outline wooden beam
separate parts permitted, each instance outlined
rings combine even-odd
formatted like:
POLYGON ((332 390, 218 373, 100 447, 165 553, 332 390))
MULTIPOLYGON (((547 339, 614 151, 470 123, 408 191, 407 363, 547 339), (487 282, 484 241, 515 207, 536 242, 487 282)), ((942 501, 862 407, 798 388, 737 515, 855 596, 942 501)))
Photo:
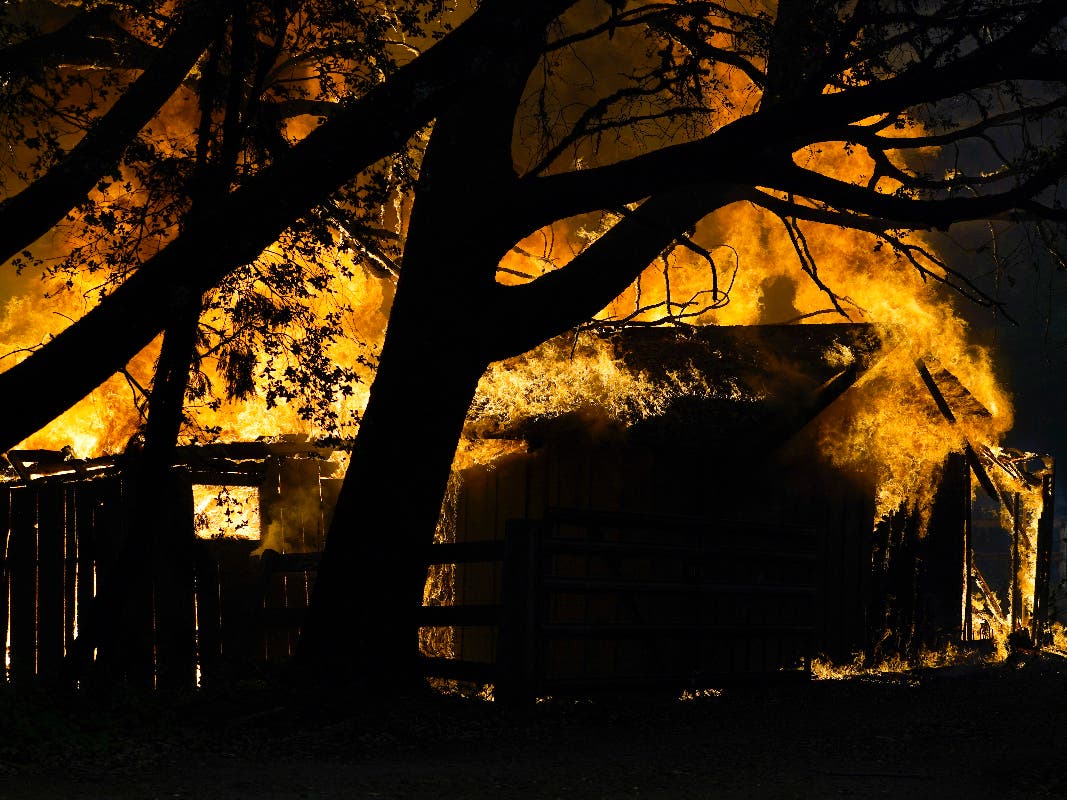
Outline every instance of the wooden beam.
MULTIPOLYGON (((952 410, 926 365, 922 357, 916 359, 915 364, 922 380, 926 386, 940 412, 951 424, 955 425, 957 420, 952 410)), ((999 504, 1004 502, 970 442, 965 444, 965 455, 968 463, 981 485, 989 497, 999 504)))

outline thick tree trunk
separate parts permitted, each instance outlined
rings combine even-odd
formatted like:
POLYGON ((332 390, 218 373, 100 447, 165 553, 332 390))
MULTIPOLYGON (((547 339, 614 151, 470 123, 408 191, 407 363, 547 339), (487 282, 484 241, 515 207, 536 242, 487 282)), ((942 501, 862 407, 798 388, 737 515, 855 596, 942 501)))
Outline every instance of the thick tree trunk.
POLYGON ((417 686, 417 630, 414 614, 420 605, 427 571, 423 553, 431 543, 456 446, 476 385, 487 363, 472 354, 472 348, 450 342, 452 330, 410 316, 403 322, 394 318, 334 515, 302 635, 297 659, 301 678, 324 684, 350 684, 357 680, 376 690, 395 691, 417 686))

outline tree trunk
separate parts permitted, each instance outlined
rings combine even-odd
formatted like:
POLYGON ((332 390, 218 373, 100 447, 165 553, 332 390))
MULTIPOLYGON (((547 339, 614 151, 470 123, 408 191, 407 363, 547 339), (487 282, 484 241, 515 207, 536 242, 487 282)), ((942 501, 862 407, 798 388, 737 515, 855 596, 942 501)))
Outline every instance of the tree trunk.
POLYGON ((487 363, 471 354, 478 348, 449 345, 450 329, 395 311, 371 393, 333 517, 297 655, 301 678, 317 683, 345 685, 357 680, 376 690, 398 691, 418 685, 416 609, 420 606, 426 575, 424 552, 432 540, 457 443, 473 394, 487 363))

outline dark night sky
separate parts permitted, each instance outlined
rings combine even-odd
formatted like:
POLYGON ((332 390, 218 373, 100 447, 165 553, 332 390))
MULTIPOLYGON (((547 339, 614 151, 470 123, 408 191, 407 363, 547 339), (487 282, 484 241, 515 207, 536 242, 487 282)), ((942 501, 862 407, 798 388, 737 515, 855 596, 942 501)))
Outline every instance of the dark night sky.
POLYGON ((1007 278, 995 281, 987 257, 973 257, 966 272, 977 276, 979 285, 1002 303, 1019 324, 1011 325, 1005 317, 990 310, 961 300, 956 305, 971 325, 975 342, 993 347, 997 373, 1012 392, 1015 408, 1015 425, 1004 444, 1033 452, 1050 453, 1060 459, 1057 486, 1057 515, 1067 514, 1067 347, 1067 273, 1054 271, 1048 258, 1022 248, 1007 278))

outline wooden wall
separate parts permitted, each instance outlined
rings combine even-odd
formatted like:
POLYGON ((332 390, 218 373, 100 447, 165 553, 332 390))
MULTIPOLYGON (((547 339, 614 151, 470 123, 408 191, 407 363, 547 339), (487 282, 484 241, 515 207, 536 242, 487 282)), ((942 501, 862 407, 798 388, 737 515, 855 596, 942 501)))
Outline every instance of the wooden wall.
MULTIPOLYGON (((794 469, 777 464, 752 465, 702 452, 634 447, 618 441, 577 438, 551 442, 531 453, 503 459, 491 467, 465 470, 457 503, 457 541, 501 539, 508 519, 541 519, 554 508, 676 514, 784 526, 813 526, 819 533, 818 590, 811 614, 816 630, 816 651, 838 659, 847 658, 866 644, 869 627, 868 615, 873 517, 873 492, 867 487, 807 462, 794 469)), ((456 602, 487 603, 500 599, 500 573, 498 565, 465 565, 456 572, 456 602)), ((493 660, 496 651, 491 632, 465 629, 457 639, 457 651, 464 659, 493 660)), ((737 561, 723 568, 734 569, 742 582, 749 579, 751 566, 737 561)), ((742 610, 722 609, 723 616, 737 616, 742 610)))

